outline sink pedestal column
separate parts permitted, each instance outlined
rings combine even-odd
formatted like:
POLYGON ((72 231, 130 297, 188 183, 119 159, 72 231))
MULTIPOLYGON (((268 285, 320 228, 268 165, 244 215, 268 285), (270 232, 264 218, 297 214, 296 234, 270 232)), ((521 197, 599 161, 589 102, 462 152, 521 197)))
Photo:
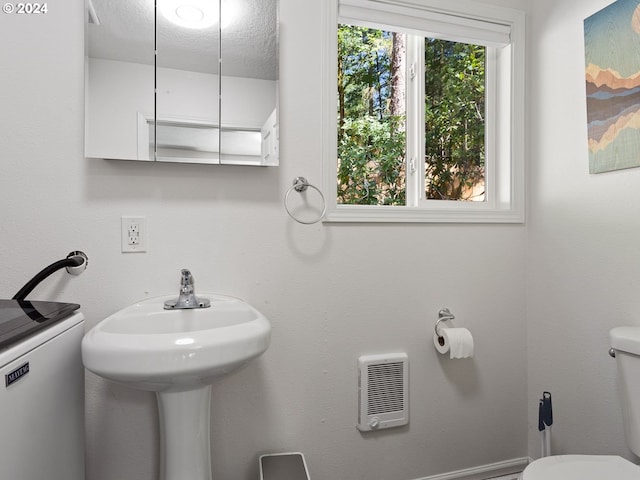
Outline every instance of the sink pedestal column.
POLYGON ((156 393, 159 408, 161 445, 160 480, 211 480, 210 437, 211 384, 191 390, 181 391, 165 391, 156 393))

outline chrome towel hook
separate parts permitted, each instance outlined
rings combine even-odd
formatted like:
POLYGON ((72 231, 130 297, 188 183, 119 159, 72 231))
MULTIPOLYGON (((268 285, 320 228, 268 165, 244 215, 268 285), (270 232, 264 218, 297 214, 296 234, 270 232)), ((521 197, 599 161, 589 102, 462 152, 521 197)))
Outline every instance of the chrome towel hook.
POLYGON ((291 218, 293 218, 296 222, 307 225, 314 224, 322 220, 326 212, 326 203, 325 198, 321 190, 312 184, 311 185, 305 177, 299 176, 294 179, 293 184, 287 191, 284 197, 284 205, 285 209, 291 218), (316 218, 310 221, 302 220, 296 217, 290 210, 288 204, 290 194, 294 191, 301 193, 306 191, 310 187, 318 192, 322 200, 323 207, 320 215, 316 218))

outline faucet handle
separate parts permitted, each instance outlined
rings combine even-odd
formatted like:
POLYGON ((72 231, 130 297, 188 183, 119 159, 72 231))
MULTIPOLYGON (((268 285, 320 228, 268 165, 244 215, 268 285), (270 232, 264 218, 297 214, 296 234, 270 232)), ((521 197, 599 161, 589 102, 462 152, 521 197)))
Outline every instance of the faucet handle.
POLYGON ((194 291, 194 279, 192 273, 187 269, 182 269, 181 272, 180 295, 186 295, 190 294, 193 295, 194 291))
POLYGON ((209 307, 211 303, 209 299, 196 297, 195 293, 193 276, 188 269, 182 269, 179 295, 177 299, 164 302, 165 309, 180 309, 203 308, 209 307))
POLYGON ((181 272, 181 285, 185 286, 186 285, 193 285, 193 277, 191 273, 188 269, 182 269, 181 272))

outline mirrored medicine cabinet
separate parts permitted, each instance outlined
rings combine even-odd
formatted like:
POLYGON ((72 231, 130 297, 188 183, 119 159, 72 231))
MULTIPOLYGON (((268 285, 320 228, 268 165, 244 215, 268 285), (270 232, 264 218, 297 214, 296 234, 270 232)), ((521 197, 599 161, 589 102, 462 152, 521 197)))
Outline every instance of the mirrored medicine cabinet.
POLYGON ((85 30, 85 156, 93 158, 191 163, 273 166, 278 164, 278 1, 271 0, 86 0, 87 10, 85 30))

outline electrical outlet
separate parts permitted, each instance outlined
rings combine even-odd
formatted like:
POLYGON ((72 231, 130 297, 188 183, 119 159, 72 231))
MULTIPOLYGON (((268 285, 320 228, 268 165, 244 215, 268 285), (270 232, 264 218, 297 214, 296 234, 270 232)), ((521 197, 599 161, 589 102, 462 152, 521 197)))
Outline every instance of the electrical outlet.
POLYGON ((121 219, 121 249, 123 253, 131 252, 135 252, 139 253, 146 252, 146 244, 147 240, 146 227, 146 218, 144 217, 123 216, 121 219))

